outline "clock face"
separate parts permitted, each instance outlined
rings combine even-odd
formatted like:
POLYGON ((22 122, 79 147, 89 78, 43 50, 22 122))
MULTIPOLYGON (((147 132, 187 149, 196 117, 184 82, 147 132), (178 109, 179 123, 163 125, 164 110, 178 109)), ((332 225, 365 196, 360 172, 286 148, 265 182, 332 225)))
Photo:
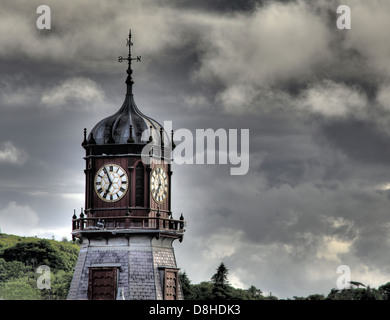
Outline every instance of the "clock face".
POLYGON ((128 178, 124 169, 118 165, 110 163, 103 166, 98 170, 95 176, 94 187, 96 192, 100 199, 106 202, 115 202, 120 200, 126 193, 128 189, 128 178))
POLYGON ((166 200, 168 193, 168 177, 163 167, 159 166, 156 166, 153 171, 151 175, 150 183, 151 191, 152 196, 155 201, 160 204, 164 202, 166 200))

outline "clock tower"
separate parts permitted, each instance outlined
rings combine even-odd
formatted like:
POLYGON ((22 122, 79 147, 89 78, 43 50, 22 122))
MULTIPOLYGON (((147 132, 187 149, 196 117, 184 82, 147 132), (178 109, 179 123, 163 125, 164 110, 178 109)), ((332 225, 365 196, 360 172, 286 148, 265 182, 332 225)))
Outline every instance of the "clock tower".
POLYGON ((72 236, 81 240, 82 244, 68 296, 68 299, 81 299, 104 300, 116 299, 133 300, 174 300, 183 298, 179 280, 173 245, 174 240, 182 241, 185 223, 182 215, 177 219, 171 211, 171 153, 174 146, 172 138, 173 132, 167 133, 159 123, 141 112, 136 105, 133 94, 132 61, 141 61, 141 57, 133 58, 131 54, 131 31, 127 40, 129 51, 127 58, 119 57, 118 62, 128 61, 126 85, 127 91, 123 104, 117 112, 97 123, 88 136, 85 128, 82 146, 85 150, 85 206, 77 217, 75 212, 72 221, 72 236))

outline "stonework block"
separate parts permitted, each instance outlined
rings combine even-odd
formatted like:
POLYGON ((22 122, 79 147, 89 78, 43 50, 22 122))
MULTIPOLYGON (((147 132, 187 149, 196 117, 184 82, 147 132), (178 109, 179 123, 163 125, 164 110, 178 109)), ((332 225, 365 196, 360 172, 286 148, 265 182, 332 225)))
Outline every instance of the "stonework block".
MULTIPOLYGON (((112 241, 111 244, 116 244, 121 243, 121 245, 111 245, 109 241, 90 241, 89 244, 83 244, 75 270, 74 275, 68 297, 68 299, 88 299, 88 292, 89 270, 92 267, 112 266, 117 268, 117 289, 118 293, 117 297, 121 298, 120 294, 123 290, 124 299, 129 300, 158 300, 163 299, 163 281, 165 280, 160 278, 159 267, 169 267, 176 268, 176 261, 173 249, 170 242, 162 244, 163 240, 153 240, 142 235, 133 239, 125 239, 112 241), (127 246, 122 244, 127 242, 127 246)), ((179 285, 178 299, 182 299, 181 289, 179 285)))

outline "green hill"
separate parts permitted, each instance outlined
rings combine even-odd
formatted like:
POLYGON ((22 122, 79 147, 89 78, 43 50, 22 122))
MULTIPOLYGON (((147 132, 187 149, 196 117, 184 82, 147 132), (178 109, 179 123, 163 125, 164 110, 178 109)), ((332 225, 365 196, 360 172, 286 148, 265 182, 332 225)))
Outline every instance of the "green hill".
POLYGON ((79 244, 69 241, 60 241, 30 237, 23 237, 14 235, 0 234, 0 299, 20 300, 31 299, 66 299, 73 273, 73 269, 77 261, 79 249, 79 244), (43 265, 50 267, 46 274, 37 268, 43 265), (38 289, 39 285, 43 280, 48 288, 42 289, 38 289))

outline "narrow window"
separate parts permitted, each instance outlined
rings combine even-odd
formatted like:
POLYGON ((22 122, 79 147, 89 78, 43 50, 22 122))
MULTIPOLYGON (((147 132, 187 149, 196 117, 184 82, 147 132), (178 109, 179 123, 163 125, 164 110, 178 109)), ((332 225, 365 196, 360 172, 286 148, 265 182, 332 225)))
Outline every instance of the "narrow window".
POLYGON ((136 191, 135 189, 136 206, 144 206, 144 167, 142 163, 140 161, 136 167, 136 191))

